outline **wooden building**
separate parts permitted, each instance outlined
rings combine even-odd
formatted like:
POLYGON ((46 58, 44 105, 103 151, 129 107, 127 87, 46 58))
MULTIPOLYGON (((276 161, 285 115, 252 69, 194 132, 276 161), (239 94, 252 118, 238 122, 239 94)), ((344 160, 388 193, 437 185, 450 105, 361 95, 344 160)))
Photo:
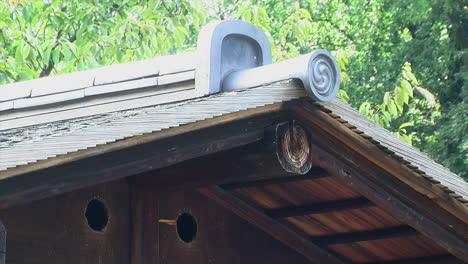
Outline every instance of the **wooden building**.
POLYGON ((461 178, 366 118, 334 96, 339 86, 339 70, 329 52, 320 51, 285 62, 272 64, 268 41, 262 31, 240 20, 211 23, 200 34, 197 51, 75 73, 0 86, 0 253, 0 263, 50 263, 233 263, 468 263, 468 184, 461 178))

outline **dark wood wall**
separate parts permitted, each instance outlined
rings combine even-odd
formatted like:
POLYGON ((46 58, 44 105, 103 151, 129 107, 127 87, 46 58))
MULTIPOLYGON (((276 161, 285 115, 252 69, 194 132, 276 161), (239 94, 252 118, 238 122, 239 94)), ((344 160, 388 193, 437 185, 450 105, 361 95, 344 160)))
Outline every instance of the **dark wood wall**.
MULTIPOLYGON (((37 201, 29 204, 8 209, 0 212, 0 219, 8 229, 7 242, 7 263, 42 264, 46 263, 50 264, 99 263, 128 263, 129 255, 129 194, 127 181, 119 181, 72 192, 44 200, 37 201), (94 231, 88 224, 86 213, 88 202, 94 199, 101 200, 107 209, 108 221, 102 231, 94 231)), ((95 217, 103 218, 99 214, 95 217)))
MULTIPOLYGON (((181 190, 168 193, 145 191, 136 191, 135 185, 125 180, 121 180, 63 194, 55 197, 0 211, 0 219, 8 229, 7 244, 7 263, 27 264, 46 263, 65 263, 69 264, 80 263, 201 263, 299 263, 309 263, 302 256, 240 218, 201 195, 194 190, 190 191, 181 190), (177 233, 177 227, 170 223, 183 213, 187 213, 194 217, 197 225, 197 230, 194 240, 189 243, 184 242, 177 233), (106 206, 108 221, 104 228, 100 222, 86 217, 87 207, 90 201, 97 199, 106 206), (103 228, 96 232, 89 225, 88 221, 95 221, 93 228, 103 228)), ((102 215, 98 214, 90 217, 102 219, 102 215)))
POLYGON ((170 219, 175 217, 184 212, 190 213, 196 220, 198 227, 196 238, 190 243, 186 243, 179 239, 173 226, 167 225, 160 225, 160 263, 223 263, 230 264, 253 263, 294 263, 298 264, 309 263, 304 257, 293 251, 269 235, 199 194, 191 191, 181 191, 162 195, 162 202, 159 209, 160 217, 170 219))

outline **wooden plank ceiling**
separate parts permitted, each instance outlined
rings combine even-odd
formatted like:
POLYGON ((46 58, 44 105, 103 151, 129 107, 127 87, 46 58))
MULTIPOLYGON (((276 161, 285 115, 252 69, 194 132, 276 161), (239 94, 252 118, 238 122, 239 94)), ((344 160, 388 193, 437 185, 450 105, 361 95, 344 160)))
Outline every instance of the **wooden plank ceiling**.
MULTIPOLYGON (((343 262, 364 263, 405 263, 402 261, 411 261, 411 263, 433 263, 430 261, 446 261, 440 263, 456 263, 456 258, 452 256, 444 249, 411 227, 400 222, 384 210, 348 187, 338 179, 318 168, 314 168, 307 176, 290 177, 273 180, 265 180, 224 185, 215 188, 201 189, 200 192, 237 213, 251 222, 256 223, 258 217, 263 216, 272 222, 262 227, 268 232, 272 232, 272 223, 291 231, 307 241, 311 242, 343 262), (256 214, 243 214, 244 210, 250 210, 256 214)), ((311 261, 317 260, 317 256, 314 254, 310 256, 311 261)))

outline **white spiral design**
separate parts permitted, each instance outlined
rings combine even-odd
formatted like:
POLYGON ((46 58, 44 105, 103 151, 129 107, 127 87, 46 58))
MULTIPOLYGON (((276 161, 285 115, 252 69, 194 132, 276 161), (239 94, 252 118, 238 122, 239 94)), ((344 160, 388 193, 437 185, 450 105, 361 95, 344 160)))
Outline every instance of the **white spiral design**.
POLYGON ((321 50, 311 57, 311 61, 309 63, 309 80, 311 92, 314 99, 321 101, 329 101, 333 99, 336 95, 339 88, 339 70, 336 63, 333 58, 328 52, 321 50))

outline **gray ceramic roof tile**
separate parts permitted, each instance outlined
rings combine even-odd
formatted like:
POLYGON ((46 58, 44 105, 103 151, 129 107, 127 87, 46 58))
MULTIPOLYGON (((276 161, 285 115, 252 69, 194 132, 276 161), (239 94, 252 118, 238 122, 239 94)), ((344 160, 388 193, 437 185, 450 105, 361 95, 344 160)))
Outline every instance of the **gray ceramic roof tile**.
POLYGON ((18 109, 30 107, 34 107, 49 104, 79 99, 85 97, 84 88, 80 90, 73 91, 67 92, 54 94, 46 96, 34 97, 28 98, 18 99, 14 101, 14 109, 18 109))

